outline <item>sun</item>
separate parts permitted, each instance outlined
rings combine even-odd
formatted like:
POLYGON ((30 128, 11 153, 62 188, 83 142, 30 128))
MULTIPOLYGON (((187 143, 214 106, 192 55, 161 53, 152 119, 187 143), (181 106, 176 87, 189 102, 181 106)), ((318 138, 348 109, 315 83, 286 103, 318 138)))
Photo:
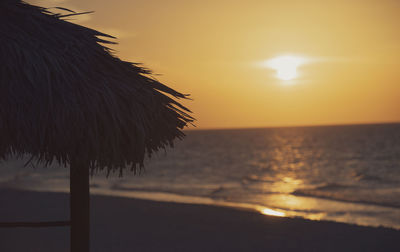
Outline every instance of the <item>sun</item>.
POLYGON ((277 74, 276 77, 282 80, 292 80, 299 76, 298 75, 297 69, 298 67, 306 62, 306 59, 301 57, 293 56, 278 56, 280 57, 273 58, 265 62, 265 65, 270 68, 276 70, 277 74))

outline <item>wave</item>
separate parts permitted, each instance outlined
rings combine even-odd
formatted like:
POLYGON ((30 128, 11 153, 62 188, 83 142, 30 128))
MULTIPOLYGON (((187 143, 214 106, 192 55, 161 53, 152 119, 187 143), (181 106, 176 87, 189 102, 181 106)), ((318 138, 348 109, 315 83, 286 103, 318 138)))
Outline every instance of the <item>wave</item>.
POLYGON ((242 184, 246 184, 250 182, 263 183, 265 182, 270 183, 276 182, 276 180, 275 178, 267 179, 262 177, 258 175, 253 174, 249 174, 251 175, 244 176, 241 181, 242 184))
POLYGON ((112 190, 120 191, 143 192, 160 192, 171 193, 175 193, 174 190, 167 190, 164 188, 152 188, 134 187, 130 187, 115 183, 109 188, 112 190))
POLYGON ((329 184, 321 186, 311 189, 299 189, 292 192, 291 194, 295 196, 311 197, 337 201, 343 202, 363 204, 395 208, 400 208, 400 192, 394 193, 395 192, 385 193, 383 190, 381 193, 377 193, 375 190, 368 188, 359 188, 352 186, 343 185, 337 184, 329 184), (371 191, 374 191, 374 195, 373 197, 371 191))
POLYGON ((341 184, 337 183, 328 183, 320 186, 318 186, 311 190, 329 191, 332 190, 345 190, 353 187, 355 186, 341 184))
POLYGON ((205 188, 192 188, 188 186, 184 191, 182 188, 178 188, 156 187, 135 187, 127 186, 119 184, 115 184, 110 187, 111 190, 118 191, 130 192, 151 193, 161 193, 174 194, 182 196, 195 197, 202 197, 207 198, 211 200, 222 200, 224 201, 230 199, 230 192, 226 187, 222 186, 211 188, 203 189, 205 188))

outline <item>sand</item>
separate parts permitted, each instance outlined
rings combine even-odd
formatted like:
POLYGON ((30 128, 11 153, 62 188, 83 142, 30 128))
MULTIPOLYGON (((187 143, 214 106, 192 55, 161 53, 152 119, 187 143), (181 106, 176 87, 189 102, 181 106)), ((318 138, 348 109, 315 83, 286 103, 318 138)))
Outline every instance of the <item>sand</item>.
MULTIPOLYGON (((93 195, 91 199, 91 252, 110 251, 114 252, 149 251, 400 251, 400 231, 391 229, 366 227, 323 221, 312 221, 300 219, 265 216, 256 212, 216 206, 186 204, 150 201, 128 198, 93 195)), ((68 194, 9 190, 0 190, 0 222, 11 221, 55 221, 68 219, 69 202, 68 194)), ((42 252, 69 251, 69 227, 53 227, 51 228, 0 228, 0 252, 29 251, 42 252)))

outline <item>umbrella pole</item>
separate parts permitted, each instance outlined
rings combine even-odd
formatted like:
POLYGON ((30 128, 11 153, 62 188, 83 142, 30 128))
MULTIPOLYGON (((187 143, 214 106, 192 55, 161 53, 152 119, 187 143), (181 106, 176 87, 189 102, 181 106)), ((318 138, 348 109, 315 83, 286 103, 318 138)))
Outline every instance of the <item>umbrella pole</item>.
POLYGON ((76 160, 71 160, 70 165, 70 216, 71 220, 70 235, 70 246, 71 252, 90 252, 90 216, 89 199, 90 195, 89 188, 89 167, 83 162, 79 162, 76 160))

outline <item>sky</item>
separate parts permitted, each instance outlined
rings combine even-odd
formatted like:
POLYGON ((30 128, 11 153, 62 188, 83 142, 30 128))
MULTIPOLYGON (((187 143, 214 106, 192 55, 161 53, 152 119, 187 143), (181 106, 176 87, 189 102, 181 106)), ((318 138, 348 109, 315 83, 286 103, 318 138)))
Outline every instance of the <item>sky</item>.
POLYGON ((398 25, 400 21, 400 0, 340 0, 332 1, 310 0, 262 0, 237 1, 233 0, 112 0, 29 0, 28 3, 41 5, 47 7, 60 6, 79 11, 95 11, 95 13, 74 18, 72 21, 116 36, 119 44, 113 47, 121 59, 134 62, 140 62, 155 73, 155 78, 180 92, 191 94, 192 100, 182 102, 194 112, 196 129, 264 127, 396 122, 400 122, 400 73, 399 69, 400 43, 400 31, 398 25), (290 80, 278 79, 276 70, 268 67, 267 61, 283 55, 305 59, 305 63, 297 67, 297 77, 290 80))

